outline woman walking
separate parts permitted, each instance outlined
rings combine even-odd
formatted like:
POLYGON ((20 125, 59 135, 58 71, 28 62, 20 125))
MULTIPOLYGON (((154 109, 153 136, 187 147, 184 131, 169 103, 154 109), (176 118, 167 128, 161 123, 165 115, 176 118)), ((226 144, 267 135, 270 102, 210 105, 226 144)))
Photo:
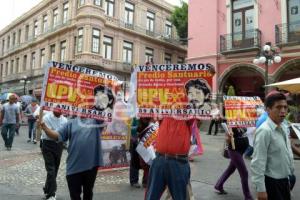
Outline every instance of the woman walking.
POLYGON ((233 130, 226 134, 226 140, 229 146, 228 151, 230 161, 229 165, 217 182, 214 188, 216 189, 219 194, 226 194, 228 193, 224 190, 223 186, 226 181, 235 171, 237 169, 239 173, 241 180, 242 187, 245 200, 253 200, 253 197, 251 195, 248 183, 248 172, 245 163, 243 159, 243 154, 247 148, 249 144, 249 142, 246 134, 246 129, 244 128, 233 128, 231 129, 233 130), (232 141, 232 136, 234 140, 234 142, 230 142, 232 141))

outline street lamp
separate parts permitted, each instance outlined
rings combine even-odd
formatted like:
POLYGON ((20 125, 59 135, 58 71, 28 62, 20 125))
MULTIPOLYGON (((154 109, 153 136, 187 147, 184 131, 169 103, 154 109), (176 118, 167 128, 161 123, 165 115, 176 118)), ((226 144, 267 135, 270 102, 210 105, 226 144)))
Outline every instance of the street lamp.
POLYGON ((24 83, 24 87, 23 90, 24 96, 26 93, 26 84, 31 82, 30 81, 30 79, 29 81, 27 76, 23 76, 23 77, 20 81, 20 83, 24 83))
MULTIPOLYGON (((281 58, 278 53, 279 53, 277 50, 278 48, 271 45, 271 42, 266 42, 266 43, 263 48, 258 54, 257 56, 253 61, 254 64, 265 64, 265 85, 268 85, 268 69, 269 65, 272 65, 275 61, 275 63, 279 63, 281 62, 281 58)), ((265 87, 265 95, 267 95, 267 90, 265 87)))

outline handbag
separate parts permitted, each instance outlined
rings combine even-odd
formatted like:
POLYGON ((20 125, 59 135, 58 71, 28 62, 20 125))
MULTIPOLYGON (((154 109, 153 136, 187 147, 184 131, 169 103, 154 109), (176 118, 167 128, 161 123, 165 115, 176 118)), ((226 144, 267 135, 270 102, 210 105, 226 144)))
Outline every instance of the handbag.
POLYGON ((223 151, 222 152, 222 156, 227 159, 229 159, 228 146, 227 142, 226 141, 225 139, 224 144, 223 151))

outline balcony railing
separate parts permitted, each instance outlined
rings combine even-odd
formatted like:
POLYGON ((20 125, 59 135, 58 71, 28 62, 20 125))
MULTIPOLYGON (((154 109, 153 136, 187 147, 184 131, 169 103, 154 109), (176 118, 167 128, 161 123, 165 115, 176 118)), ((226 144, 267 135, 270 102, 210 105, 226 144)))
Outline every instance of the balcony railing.
POLYGON ((223 54, 234 53, 239 52, 243 52, 260 48, 261 42, 261 31, 258 29, 252 29, 254 30, 250 30, 243 32, 238 32, 229 34, 221 35, 220 38, 220 52, 223 54))
POLYGON ((300 21, 298 21, 291 23, 287 23, 275 25, 275 33, 276 45, 280 46, 284 46, 300 44, 300 21))

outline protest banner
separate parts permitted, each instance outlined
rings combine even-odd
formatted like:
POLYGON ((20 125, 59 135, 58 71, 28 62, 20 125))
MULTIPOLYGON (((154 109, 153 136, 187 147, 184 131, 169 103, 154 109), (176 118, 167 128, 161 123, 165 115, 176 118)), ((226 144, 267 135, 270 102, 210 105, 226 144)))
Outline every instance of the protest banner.
POLYGON ((191 118, 206 119, 210 118, 210 98, 212 89, 212 75, 209 70, 213 67, 210 63, 205 64, 201 63, 199 64, 179 64, 143 65, 139 66, 135 69, 137 73, 136 82, 137 80, 137 112, 139 117, 166 117, 170 116, 182 119, 191 118))
POLYGON ((299 140, 300 138, 300 123, 291 123, 291 125, 298 138, 299 140))
POLYGON ((142 158, 146 163, 151 164, 152 161, 155 157, 155 152, 154 147, 153 145, 157 136, 158 129, 159 127, 159 123, 157 122, 155 123, 151 123, 146 129, 146 131, 144 135, 140 140, 136 148, 136 150, 142 158))
POLYGON ((119 134, 108 132, 109 131, 104 131, 101 136, 102 153, 103 157, 103 166, 100 167, 100 169, 128 167, 130 159, 130 156, 128 150, 126 150, 127 133, 117 133, 119 134))
POLYGON ((115 100, 114 95, 118 88, 118 78, 112 75, 84 67, 50 61, 46 67, 43 85, 43 90, 41 104, 44 110, 56 110, 66 114, 108 121, 111 121, 112 115, 112 108, 115 100))
POLYGON ((255 127, 255 123, 258 117, 258 113, 257 115, 258 110, 262 109, 264 105, 263 104, 260 98, 256 96, 252 97, 232 96, 223 96, 225 111, 225 117, 227 121, 228 126, 231 127, 255 127))

